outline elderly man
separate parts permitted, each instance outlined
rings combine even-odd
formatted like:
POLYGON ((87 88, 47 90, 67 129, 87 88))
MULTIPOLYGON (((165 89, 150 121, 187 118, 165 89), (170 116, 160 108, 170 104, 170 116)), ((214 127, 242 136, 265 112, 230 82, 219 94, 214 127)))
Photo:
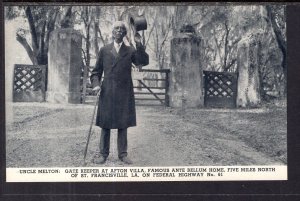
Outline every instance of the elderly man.
POLYGON ((93 91, 97 92, 101 89, 96 121, 96 125, 102 128, 100 140, 100 153, 97 153, 94 158, 94 163, 101 164, 105 163, 109 154, 110 142, 110 129, 118 129, 118 138, 117 142, 118 152, 118 156, 120 160, 127 164, 131 164, 132 162, 127 155, 127 128, 129 127, 136 126, 136 118, 135 103, 132 79, 131 74, 132 62, 137 66, 144 66, 149 64, 149 57, 141 43, 141 36, 137 33, 134 38, 136 45, 136 49, 130 46, 126 46, 122 40, 126 36, 127 32, 124 22, 118 21, 114 24, 112 33, 114 42, 101 48, 98 56, 96 64, 91 76, 91 82, 93 86, 93 91), (104 73, 103 83, 101 85, 101 78, 104 73))

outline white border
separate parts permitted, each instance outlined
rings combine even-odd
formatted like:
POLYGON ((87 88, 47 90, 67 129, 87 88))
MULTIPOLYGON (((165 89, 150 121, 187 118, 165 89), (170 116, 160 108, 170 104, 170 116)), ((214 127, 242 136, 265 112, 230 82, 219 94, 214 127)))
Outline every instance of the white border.
POLYGON ((72 167, 58 168, 6 168, 6 181, 9 182, 126 182, 149 181, 240 181, 263 180, 287 180, 287 166, 180 166, 172 167, 80 167, 76 168, 72 167))

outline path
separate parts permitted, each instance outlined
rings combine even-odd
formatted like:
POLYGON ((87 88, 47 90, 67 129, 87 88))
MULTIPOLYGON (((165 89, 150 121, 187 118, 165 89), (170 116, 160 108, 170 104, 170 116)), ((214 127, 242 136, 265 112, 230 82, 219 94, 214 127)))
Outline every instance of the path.
MULTIPOLYGON (((205 117, 200 118, 198 122, 187 121, 179 116, 170 112, 170 110, 162 108, 137 107, 138 127, 128 128, 129 155, 135 163, 131 166, 176 166, 197 165, 201 166, 210 165, 283 165, 283 163, 272 158, 248 146, 234 135, 230 134, 220 126, 216 126, 208 121, 204 121, 205 117)), ((83 152, 90 123, 93 106, 87 105, 70 105, 62 106, 43 103, 19 103, 14 105, 14 115, 15 123, 11 124, 7 127, 7 167, 51 167, 82 166, 83 162, 83 152)), ((123 166, 124 164, 117 159, 116 140, 116 130, 113 129, 111 137, 111 153, 105 166, 123 166)), ((100 129, 94 126, 94 131, 91 139, 87 158, 88 166, 98 166, 90 162, 97 148, 99 139, 100 129)))

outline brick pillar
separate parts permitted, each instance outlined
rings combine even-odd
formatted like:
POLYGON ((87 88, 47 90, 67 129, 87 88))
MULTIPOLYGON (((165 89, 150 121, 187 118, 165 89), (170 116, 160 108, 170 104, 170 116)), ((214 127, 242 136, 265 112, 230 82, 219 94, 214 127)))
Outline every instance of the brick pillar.
POLYGON ((81 90, 80 81, 81 77, 82 61, 81 49, 82 43, 82 38, 80 34, 76 31, 72 29, 69 28, 65 29, 57 29, 52 32, 50 37, 48 59, 48 83, 46 97, 46 101, 54 103, 80 103, 81 95, 80 88, 81 90))
POLYGON ((203 75, 201 63, 200 54, 201 39, 192 33, 182 33, 171 40, 171 62, 170 67, 171 71, 170 78, 170 107, 199 107, 203 106, 204 100, 202 93, 203 89, 202 85, 203 75))

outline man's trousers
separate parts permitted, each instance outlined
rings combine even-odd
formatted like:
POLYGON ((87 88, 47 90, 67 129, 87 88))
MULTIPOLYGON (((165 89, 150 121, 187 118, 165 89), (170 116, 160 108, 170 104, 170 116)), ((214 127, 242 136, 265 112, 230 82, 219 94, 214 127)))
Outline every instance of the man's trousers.
MULTIPOLYGON (((123 129, 118 129, 117 148, 118 146, 118 157, 121 158, 127 156, 127 128, 123 129)), ((103 157, 107 158, 109 154, 110 144, 110 136, 111 132, 110 129, 108 129, 102 128, 101 132, 100 143, 100 153, 103 157)))

